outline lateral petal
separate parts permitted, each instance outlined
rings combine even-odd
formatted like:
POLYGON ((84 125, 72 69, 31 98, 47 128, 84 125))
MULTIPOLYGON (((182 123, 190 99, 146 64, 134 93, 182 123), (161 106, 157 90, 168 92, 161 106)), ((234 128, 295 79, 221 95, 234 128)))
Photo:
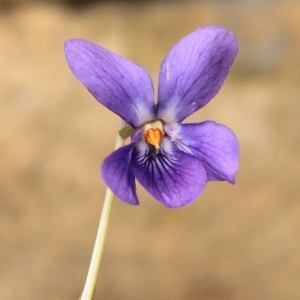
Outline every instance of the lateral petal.
POLYGON ((233 184, 236 181, 234 177, 239 167, 239 145, 236 137, 232 131, 224 125, 219 124, 212 121, 207 121, 202 123, 192 124, 183 124, 181 125, 175 141, 182 150, 193 155, 200 160, 201 160, 207 172, 207 176, 208 180, 225 180, 233 184))
POLYGON ((221 27, 215 26, 207 26, 209 27, 200 28, 181 39, 170 51, 167 55, 162 64, 160 70, 158 92, 158 117, 162 119, 166 122, 180 122, 187 117, 208 103, 218 92, 226 78, 238 50, 237 43, 235 36, 221 27))
POLYGON ((136 193, 135 179, 133 173, 131 169, 131 161, 132 149, 134 144, 129 144, 129 145, 122 147, 115 151, 109 156, 105 159, 102 165, 101 170, 103 179, 106 184, 113 192, 116 196, 127 203, 135 205, 139 204, 136 193))
POLYGON ((79 39, 72 39, 65 42, 64 50, 69 67, 75 76, 90 92, 99 102, 118 115, 135 128, 136 127, 154 118, 154 94, 152 81, 147 71, 141 67, 118 55, 93 43, 79 39))
POLYGON ((203 191, 207 183, 206 172, 201 162, 193 156, 181 151, 171 142, 169 138, 165 137, 160 146, 160 150, 158 154, 143 140, 139 141, 133 149, 132 158, 132 162, 133 172, 136 178, 149 193, 165 206, 174 208, 184 206, 189 204, 196 200, 203 191))

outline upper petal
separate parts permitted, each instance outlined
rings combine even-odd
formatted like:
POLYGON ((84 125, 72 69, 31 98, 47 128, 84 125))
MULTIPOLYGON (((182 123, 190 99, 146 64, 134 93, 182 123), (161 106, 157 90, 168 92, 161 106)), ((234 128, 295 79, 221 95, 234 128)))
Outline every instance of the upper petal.
POLYGON ((237 43, 235 36, 221 27, 213 26, 198 29, 180 40, 168 53, 161 66, 159 79, 158 102, 158 117, 167 122, 180 122, 187 117, 202 107, 216 95, 221 87, 229 71, 238 50, 237 43))
POLYGON ((154 96, 152 80, 146 70, 124 58, 110 51, 90 42, 79 39, 74 39, 65 41, 64 50, 69 67, 77 79, 81 81, 84 85, 98 101, 118 115, 134 127, 136 127, 154 118, 154 96))
POLYGON ((103 179, 107 186, 112 190, 115 195, 127 203, 136 205, 139 203, 137 197, 136 192, 135 179, 133 173, 131 169, 131 159, 132 149, 134 144, 129 144, 129 145, 122 147, 115 151, 109 156, 105 159, 103 163, 101 168, 102 174, 103 179))
POLYGON ((208 180, 225 180, 231 183, 235 181, 234 177, 239 167, 239 144, 233 132, 225 126, 211 121, 208 121, 196 124, 183 124, 181 125, 175 141, 182 150, 193 155, 202 161, 207 173, 208 180))
POLYGON ((188 154, 181 151, 171 142, 169 138, 165 137, 160 146, 160 150, 157 155, 154 149, 149 148, 148 144, 142 140, 133 148, 132 159, 132 165, 134 174, 137 179, 150 194, 167 207, 179 207, 187 205, 197 199, 204 189, 207 183, 206 172, 200 160, 188 154))

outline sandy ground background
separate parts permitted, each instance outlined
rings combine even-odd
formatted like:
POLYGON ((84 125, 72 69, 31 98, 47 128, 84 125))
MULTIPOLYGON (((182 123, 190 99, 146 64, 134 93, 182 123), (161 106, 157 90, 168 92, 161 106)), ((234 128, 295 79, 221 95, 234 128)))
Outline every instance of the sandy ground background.
POLYGON ((159 66, 168 50, 182 37, 198 27, 215 24, 223 26, 237 35, 240 49, 231 73, 217 97, 186 121, 214 120, 230 127, 237 134, 241 148, 241 166, 234 186, 221 182, 210 183, 202 196, 193 205, 179 209, 167 209, 154 200, 140 188, 138 192, 141 204, 137 207, 130 206, 117 199, 114 202, 95 299, 150 300, 300 300, 300 79, 300 2, 291 0, 279 1, 245 1, 210 1, 156 2, 140 4, 108 3, 74 9, 55 3, 27 3, 8 7, 4 5, 0 10, 0 271, 0 299, 8 300, 31 299, 59 300, 78 299, 85 280, 104 197, 105 187, 99 175, 99 167, 102 161, 113 149, 118 125, 118 118, 98 103, 73 76, 67 67, 63 53, 63 41, 69 38, 80 37, 97 43, 145 67, 157 83, 159 66))

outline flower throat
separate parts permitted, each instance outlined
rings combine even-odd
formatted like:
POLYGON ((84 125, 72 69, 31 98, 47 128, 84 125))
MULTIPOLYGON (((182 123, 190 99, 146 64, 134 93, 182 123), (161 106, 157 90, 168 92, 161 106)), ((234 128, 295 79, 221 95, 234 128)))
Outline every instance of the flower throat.
POLYGON ((156 120, 154 121, 148 122, 143 125, 142 127, 142 131, 143 137, 147 143, 154 146, 155 148, 156 154, 158 154, 160 149, 160 144, 162 140, 164 134, 163 123, 161 120, 156 120))

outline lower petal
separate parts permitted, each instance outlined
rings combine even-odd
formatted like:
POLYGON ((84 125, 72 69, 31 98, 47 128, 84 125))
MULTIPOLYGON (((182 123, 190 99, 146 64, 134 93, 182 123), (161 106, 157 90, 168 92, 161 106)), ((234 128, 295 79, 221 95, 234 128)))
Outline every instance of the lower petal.
POLYGON ((239 163, 239 144, 233 132, 226 126, 210 121, 194 124, 183 124, 181 125, 176 137, 176 142, 181 149, 201 160, 207 172, 207 176, 208 180, 225 180, 233 184, 235 181, 234 177, 238 169, 239 163))
POLYGON ((102 165, 101 170, 103 179, 106 184, 113 192, 116 196, 127 203, 135 205, 139 204, 136 193, 135 179, 130 166, 133 144, 131 144, 118 149, 105 159, 102 165))
POLYGON ((158 155, 155 150, 150 148, 148 144, 143 140, 139 141, 133 149, 132 158, 132 165, 134 175, 144 188, 160 202, 167 207, 179 207, 187 205, 196 200, 203 191, 207 182, 206 172, 203 165, 199 160, 192 156, 179 150, 175 144, 169 140, 166 136, 161 143, 158 155))

